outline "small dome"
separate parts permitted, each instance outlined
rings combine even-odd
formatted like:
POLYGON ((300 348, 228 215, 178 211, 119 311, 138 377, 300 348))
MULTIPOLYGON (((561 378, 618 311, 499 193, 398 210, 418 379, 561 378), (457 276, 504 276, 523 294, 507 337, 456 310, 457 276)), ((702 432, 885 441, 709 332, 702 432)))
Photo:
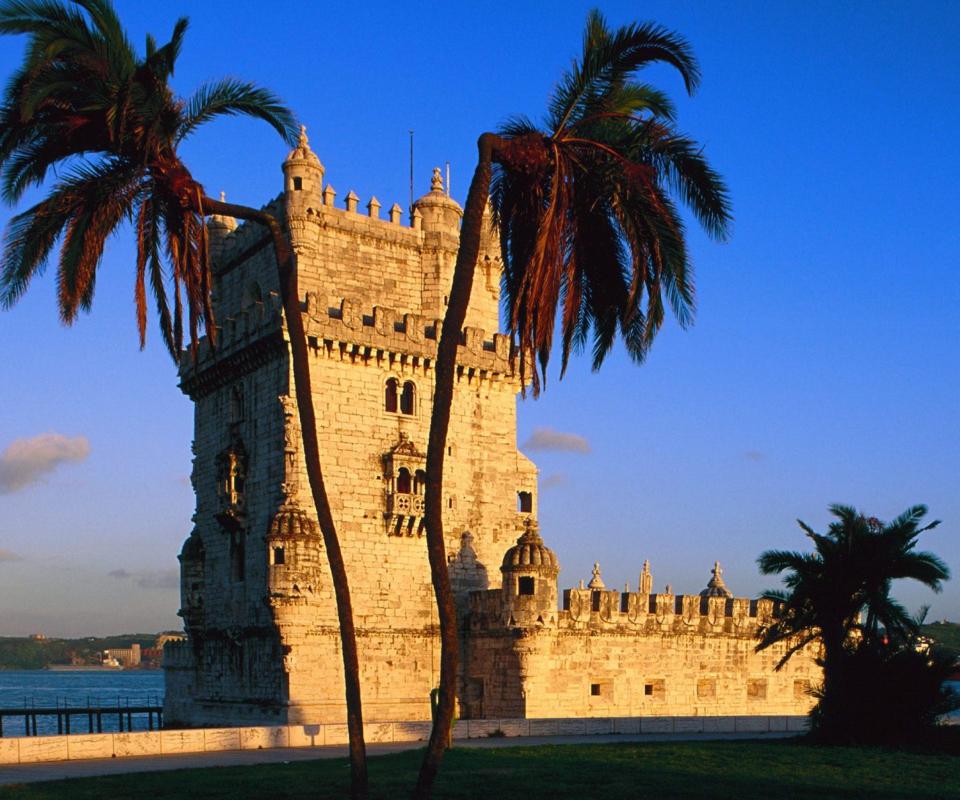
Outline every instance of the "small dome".
POLYGON ((319 159, 310 148, 305 126, 301 126, 301 130, 297 146, 288 154, 285 160, 285 164, 290 164, 294 162, 307 162, 322 169, 322 166, 319 159))
POLYGON ((320 537, 319 524, 304 511, 298 508, 288 506, 281 509, 271 521, 267 537, 271 539, 309 536, 310 537, 320 537))
POLYGON ((553 551, 544 545, 542 538, 538 535, 536 523, 531 520, 527 524, 527 530, 519 537, 516 545, 507 550, 503 559, 502 572, 516 568, 533 567, 559 572, 559 566, 556 556, 553 551))
POLYGON ((185 541, 180 556, 180 560, 203 560, 205 554, 201 538, 200 538, 195 529, 185 541))
MULTIPOLYGON (((214 214, 209 217, 207 224, 208 232, 212 235, 218 235, 225 236, 234 231, 238 226, 236 219, 229 216, 214 214)), ((220 201, 225 203, 225 193, 221 191, 220 201)))
POLYGON ((419 199, 414 204, 414 209, 420 211, 424 220, 425 230, 429 230, 433 224, 456 228, 463 214, 463 210, 455 200, 445 193, 440 168, 434 168, 431 183, 431 191, 419 199))
POLYGON ((722 579, 720 576, 722 571, 719 562, 715 562, 715 566, 712 572, 713 576, 708 583, 707 588, 700 592, 700 597, 719 597, 732 598, 733 594, 730 590, 726 588, 722 579))

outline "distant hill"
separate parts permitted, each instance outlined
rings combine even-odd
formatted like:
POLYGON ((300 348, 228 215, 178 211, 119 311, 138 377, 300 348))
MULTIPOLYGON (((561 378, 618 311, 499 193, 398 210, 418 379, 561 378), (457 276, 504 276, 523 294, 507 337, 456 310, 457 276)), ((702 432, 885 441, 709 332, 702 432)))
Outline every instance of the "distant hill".
POLYGON ((921 635, 934 640, 936 646, 950 653, 956 658, 960 659, 960 623, 942 621, 921 626, 921 635))
POLYGON ((136 642, 142 648, 152 648, 159 635, 137 633, 100 638, 90 637, 79 639, 0 637, 0 670, 27 670, 42 669, 51 664, 85 664, 94 665, 99 663, 99 653, 106 649, 116 649, 129 648, 136 642))

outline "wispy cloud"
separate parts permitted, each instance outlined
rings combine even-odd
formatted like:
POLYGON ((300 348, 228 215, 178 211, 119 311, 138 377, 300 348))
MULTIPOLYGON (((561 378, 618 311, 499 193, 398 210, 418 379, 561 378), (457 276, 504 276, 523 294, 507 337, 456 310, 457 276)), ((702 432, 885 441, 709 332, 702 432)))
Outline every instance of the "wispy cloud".
POLYGON ((760 461, 764 460, 765 456, 763 452, 751 450, 744 453, 744 456, 749 459, 755 461, 760 461))
POLYGON ((5 563, 18 562, 24 560, 21 556, 9 550, 4 549, 0 549, 0 563, 5 563))
POLYGON ((192 488, 191 480, 189 474, 182 473, 175 476, 175 482, 178 486, 186 488, 192 488))
POLYGON ((541 489, 546 489, 568 485, 568 476, 564 473, 553 473, 542 480, 540 484, 541 489))
POLYGON ((551 428, 543 428, 537 427, 529 438, 521 447, 522 450, 535 452, 552 451, 576 452, 588 454, 593 451, 586 437, 571 433, 556 431, 551 428))
POLYGON ((91 452, 88 440, 82 436, 70 438, 54 432, 50 432, 33 437, 14 440, 0 455, 0 495, 13 494, 32 485, 45 482, 45 478, 62 464, 72 462, 83 462, 91 452))
POLYGON ((179 588, 180 584, 179 572, 175 567, 165 570, 143 570, 131 571, 124 569, 119 569, 108 572, 109 576, 121 580, 130 581, 139 588, 148 590, 157 589, 166 590, 179 588))

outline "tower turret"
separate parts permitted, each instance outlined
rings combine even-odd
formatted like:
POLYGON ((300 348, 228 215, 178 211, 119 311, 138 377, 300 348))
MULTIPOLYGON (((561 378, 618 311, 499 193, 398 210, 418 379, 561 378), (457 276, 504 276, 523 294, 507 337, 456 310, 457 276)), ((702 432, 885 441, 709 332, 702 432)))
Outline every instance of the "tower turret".
POLYGON ((322 183, 325 170, 319 159, 310 148, 305 126, 301 126, 301 131, 297 146, 287 156, 282 167, 285 178, 285 195, 287 223, 290 231, 291 243, 296 251, 304 245, 315 247, 316 231, 310 229, 319 227, 319 210, 322 204, 322 183))
MULTIPOLYGON (((238 226, 236 219, 229 216, 216 214, 211 216, 207 222, 209 255, 212 264, 218 263, 225 249, 225 240, 238 226)), ((221 202, 225 202, 225 193, 221 191, 220 198, 221 202)))
POLYGON ((421 229, 426 233, 437 231, 452 234, 459 237, 459 224, 464 212, 457 202, 445 193, 440 168, 434 168, 431 183, 431 191, 414 203, 414 209, 419 210, 422 216, 421 229))
POLYGON ((552 627, 556 625, 558 601, 557 576, 561 570, 554 552, 546 547, 537 531, 538 527, 535 521, 527 519, 526 530, 519 538, 516 545, 505 553, 501 569, 504 618, 508 625, 521 627, 538 625, 552 627))

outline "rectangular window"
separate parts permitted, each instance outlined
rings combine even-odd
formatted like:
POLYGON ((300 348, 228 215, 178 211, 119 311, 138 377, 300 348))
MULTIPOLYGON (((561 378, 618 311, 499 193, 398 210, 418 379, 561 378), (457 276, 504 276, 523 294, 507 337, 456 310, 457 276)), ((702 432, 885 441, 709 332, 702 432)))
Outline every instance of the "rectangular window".
POLYGON ((522 576, 518 578, 518 594, 520 595, 531 596, 535 594, 535 578, 530 576, 522 576))
POLYGON ((590 694, 591 702, 598 702, 607 703, 613 701, 613 682, 608 680, 590 684, 590 694))
POLYGON ((665 681, 661 679, 653 679, 647 681, 644 686, 644 695, 654 701, 663 701, 665 697, 665 681))
POLYGON ((517 493, 518 502, 517 511, 520 513, 532 513, 533 509, 532 494, 531 492, 519 491, 517 493))
POLYGON ((273 565, 283 565, 285 562, 285 552, 283 547, 275 547, 272 549, 273 561, 273 565))
POLYGON ((303 187, 302 184, 302 177, 296 176, 293 179, 293 189, 296 191, 301 191, 303 187))

